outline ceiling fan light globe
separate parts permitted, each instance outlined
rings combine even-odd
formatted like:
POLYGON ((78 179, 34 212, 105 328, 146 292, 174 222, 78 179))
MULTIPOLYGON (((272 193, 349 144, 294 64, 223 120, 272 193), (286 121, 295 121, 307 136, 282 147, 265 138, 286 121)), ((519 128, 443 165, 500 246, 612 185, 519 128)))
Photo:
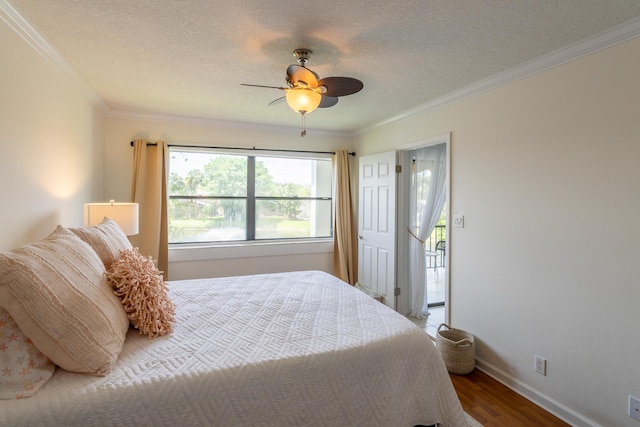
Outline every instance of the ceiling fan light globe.
POLYGON ((309 113, 315 110, 320 104, 322 97, 320 94, 311 89, 297 88, 297 89, 286 90, 286 100, 291 109, 301 114, 309 113))

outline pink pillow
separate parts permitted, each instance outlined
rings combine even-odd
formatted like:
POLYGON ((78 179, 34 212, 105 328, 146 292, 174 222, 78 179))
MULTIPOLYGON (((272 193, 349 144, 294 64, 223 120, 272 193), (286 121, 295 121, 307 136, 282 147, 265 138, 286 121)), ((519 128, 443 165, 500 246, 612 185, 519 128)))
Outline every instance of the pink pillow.
POLYGON ((24 246, 11 252, 0 253, 0 303, 10 314, 25 335, 30 338, 34 345, 57 365, 69 371, 105 375, 112 369, 123 346, 129 323, 124 309, 106 281, 104 265, 92 248, 65 227, 59 227, 45 239, 24 246))
POLYGON ((120 257, 112 263, 107 272, 108 281, 121 301, 130 321, 141 333, 152 337, 165 335, 171 332, 173 328, 175 306, 168 296, 168 289, 163 277, 157 269, 152 258, 142 256, 137 248, 122 252, 120 257))
POLYGON ((107 270, 113 261, 119 257, 121 251, 132 249, 132 245, 125 234, 115 221, 106 216, 102 222, 92 227, 70 228, 70 230, 93 248, 102 261, 107 270))
POLYGON ((0 399, 11 399, 31 397, 50 379, 55 370, 55 366, 45 355, 38 351, 31 341, 24 335, 8 312, 0 307, 0 399))

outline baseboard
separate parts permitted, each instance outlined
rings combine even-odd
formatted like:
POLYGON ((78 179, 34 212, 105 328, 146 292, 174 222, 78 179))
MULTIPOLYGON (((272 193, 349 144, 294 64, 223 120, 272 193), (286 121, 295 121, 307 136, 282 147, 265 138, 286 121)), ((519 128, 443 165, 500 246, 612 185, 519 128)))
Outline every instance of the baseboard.
POLYGON ((480 370, 504 385, 557 417, 573 426, 580 427, 602 427, 601 425, 577 412, 567 407, 561 403, 532 388, 498 368, 476 357, 476 368, 480 370))

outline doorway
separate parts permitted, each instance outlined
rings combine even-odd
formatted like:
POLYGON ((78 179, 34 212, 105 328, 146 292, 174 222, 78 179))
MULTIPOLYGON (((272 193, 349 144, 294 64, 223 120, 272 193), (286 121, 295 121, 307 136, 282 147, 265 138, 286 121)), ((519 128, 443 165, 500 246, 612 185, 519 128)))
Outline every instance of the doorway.
MULTIPOLYGON (((403 147, 398 153, 398 159, 403 171, 398 177, 398 240, 397 275, 398 285, 401 289, 398 299, 398 311, 403 315, 413 314, 409 317, 434 337, 439 323, 449 323, 450 315, 449 269, 450 261, 448 248, 450 200, 450 136, 449 134, 427 140, 403 147), (424 158, 417 160, 416 155, 421 149, 438 146, 444 147, 444 181, 443 197, 441 208, 431 213, 432 219, 430 227, 432 231, 426 236, 421 236, 424 243, 424 259, 420 260, 423 266, 426 285, 422 293, 416 291, 416 287, 411 286, 414 275, 409 273, 416 260, 410 261, 417 251, 411 249, 420 220, 420 216, 415 214, 417 205, 419 211, 425 207, 428 190, 424 188, 416 192, 416 175, 425 176, 433 172, 433 168, 424 158), (425 296, 423 315, 415 317, 416 304, 412 300, 417 296, 425 296)), ((432 199, 430 204, 435 205, 432 199)))

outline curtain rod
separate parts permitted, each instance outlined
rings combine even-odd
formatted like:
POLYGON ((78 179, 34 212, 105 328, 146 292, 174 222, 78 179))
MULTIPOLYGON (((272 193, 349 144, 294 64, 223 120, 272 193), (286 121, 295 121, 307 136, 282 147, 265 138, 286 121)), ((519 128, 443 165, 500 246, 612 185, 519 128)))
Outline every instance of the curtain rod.
MULTIPOLYGON (((272 149, 251 147, 249 148, 233 147, 211 146, 200 146, 188 145, 172 144, 168 144, 169 147, 194 148, 207 148, 214 149, 237 150, 264 151, 286 152, 303 153, 326 154, 331 154, 335 155, 335 152, 325 151, 294 150, 288 149, 272 149)), ((155 146, 158 144, 151 142, 147 142, 147 146, 155 146)), ((348 152, 348 155, 354 156, 357 154, 354 152, 348 152)), ((130 144, 133 148, 135 142, 131 140, 130 144)))

